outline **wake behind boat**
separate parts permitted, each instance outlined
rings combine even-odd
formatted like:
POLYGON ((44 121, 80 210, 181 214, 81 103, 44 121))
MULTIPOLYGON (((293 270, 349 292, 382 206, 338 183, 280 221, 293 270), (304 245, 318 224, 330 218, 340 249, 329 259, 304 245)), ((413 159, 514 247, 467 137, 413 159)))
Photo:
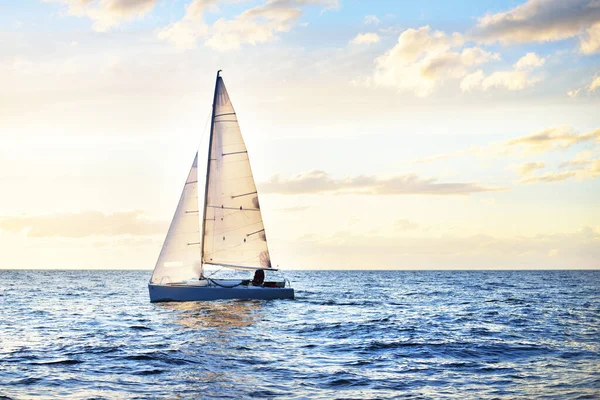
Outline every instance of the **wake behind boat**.
POLYGON ((213 101, 204 199, 199 208, 197 163, 199 157, 196 153, 168 232, 148 286, 151 302, 166 301, 194 301, 228 299, 294 299, 294 290, 284 281, 264 281, 264 271, 277 271, 272 267, 256 188, 247 152, 234 109, 219 71, 217 76, 213 101), (212 279, 204 276, 204 265, 209 265, 238 270, 255 271, 254 280, 229 279, 212 279))

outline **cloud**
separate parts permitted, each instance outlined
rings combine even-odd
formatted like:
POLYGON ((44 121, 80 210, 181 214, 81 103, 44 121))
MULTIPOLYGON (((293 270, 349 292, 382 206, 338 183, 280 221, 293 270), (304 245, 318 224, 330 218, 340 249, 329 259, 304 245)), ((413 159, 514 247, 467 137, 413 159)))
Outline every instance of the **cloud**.
POLYGON ((440 31, 432 31, 428 25, 417 29, 407 29, 400 34, 396 45, 375 60, 376 66, 373 75, 367 82, 375 85, 395 88, 399 91, 410 91, 421 97, 429 95, 439 83, 447 79, 459 79, 466 75, 471 67, 492 61, 500 58, 498 54, 488 52, 478 47, 464 48, 464 40, 461 34, 455 33, 448 35, 440 31))
POLYGON ((522 70, 532 68, 541 67, 545 62, 545 58, 541 58, 536 53, 530 52, 524 56, 519 59, 514 65, 515 70, 522 70))
POLYGON ((592 80, 592 81, 588 87, 588 92, 595 92, 596 90, 596 89, 600 88, 600 75, 595 75, 592 80))
POLYGON ((377 43, 381 40, 378 34, 376 33, 366 33, 362 34, 359 34, 349 42, 352 44, 368 44, 377 43))
POLYGON ((579 143, 595 140, 596 142, 600 141, 600 129, 595 130, 584 134, 575 133, 571 127, 565 126, 559 126, 546 129, 539 132, 514 139, 507 142, 507 147, 516 146, 522 146, 527 150, 533 152, 541 152, 553 149, 560 148, 564 149, 579 143))
POLYGON ((205 41, 205 45, 219 51, 227 51, 239 49, 244 44, 250 44, 254 45, 271 41, 277 38, 275 34, 290 31, 302 14, 302 7, 311 5, 324 7, 328 10, 339 6, 339 0, 269 0, 263 4, 249 9, 232 19, 221 18, 213 24, 209 38, 205 41))
POLYGON ((462 92, 469 92, 473 90, 481 87, 482 83, 485 78, 485 75, 482 70, 478 70, 470 74, 467 74, 462 80, 460 84, 460 88, 462 92))
POLYGON ((186 49, 195 48, 197 40, 208 35, 209 31, 209 27, 203 20, 206 10, 216 5, 217 0, 194 0, 186 6, 186 11, 185 15, 182 19, 163 28, 157 33, 157 37, 170 42, 179 48, 186 49))
POLYGON ((387 195, 408 195, 413 194, 436 195, 463 195, 481 192, 501 191, 505 188, 488 187, 475 183, 440 183, 434 178, 424 179, 412 174, 401 175, 389 178, 379 178, 372 176, 360 176, 335 179, 323 171, 315 170, 287 179, 283 179, 276 175, 271 180, 260 185, 261 193, 292 194, 322 194, 326 193, 335 194, 387 195))
POLYGON ((74 16, 90 18, 93 22, 93 29, 100 32, 106 31, 126 20, 142 17, 150 12, 154 7, 158 0, 42 0, 46 2, 63 4, 67 6, 67 13, 74 16))
POLYGON ((573 178, 580 181, 582 180, 600 177, 600 159, 593 159, 593 151, 584 151, 578 153, 572 160, 559 164, 559 168, 569 170, 560 172, 549 172, 545 174, 534 176, 530 176, 517 182, 523 184, 545 183, 549 183, 562 181, 573 178))
POLYGON ((519 91, 531 86, 540 81, 541 77, 531 77, 530 74, 533 69, 541 66, 545 63, 545 59, 538 56, 534 53, 528 53, 519 59, 513 66, 513 70, 497 71, 486 77, 483 71, 479 70, 471 74, 466 75, 461 82, 460 88, 464 92, 472 91, 476 89, 485 90, 492 88, 503 88, 512 91, 519 91))
POLYGON ((371 24, 378 25, 380 22, 376 15, 366 15, 364 19, 364 24, 368 24, 367 25, 371 24))
POLYGON ((530 0, 525 3, 510 10, 493 14, 489 14, 479 18, 478 23, 472 33, 472 37, 476 40, 488 43, 498 41, 505 45, 518 43, 541 42, 557 41, 577 36, 580 40, 580 52, 587 54, 595 53, 600 50, 600 7, 597 0, 530 0))
POLYGON ((588 150, 581 152, 577 153, 576 155, 572 160, 564 162, 559 165, 559 168, 574 168, 572 167, 578 168, 589 165, 592 162, 593 152, 594 151, 588 150))
POLYGON ((166 221, 151 220, 144 218, 142 211, 137 210, 126 212, 119 212, 107 214, 97 211, 84 211, 76 213, 62 213, 34 216, 18 216, 0 217, 0 229, 11 232, 26 232, 28 237, 58 237, 79 238, 91 236, 110 236, 125 235, 140 236, 164 234, 168 226, 166 221))
POLYGON ((596 24, 586 30, 586 33, 581 37, 580 42, 580 49, 581 53, 586 54, 592 54, 600 52, 600 23, 596 23, 596 24))
POLYGON ((542 175, 530 177, 521 180, 517 183, 525 184, 542 183, 546 183, 562 181, 576 176, 576 173, 573 171, 568 171, 564 172, 549 172, 542 175))
MULTIPOLYGON (((485 146, 472 146, 468 148, 421 158, 411 162, 411 164, 419 164, 460 157, 473 155, 481 158, 488 159, 507 155, 515 151, 524 150, 525 153, 539 153, 552 150, 563 150, 580 143, 585 143, 593 141, 600 144, 600 129, 581 134, 574 131, 572 127, 568 126, 559 126, 548 128, 532 134, 522 136, 503 142, 497 142, 489 144, 485 146)), ((588 152, 582 152, 577 160, 581 161, 588 152)))
POLYGON ((520 165, 517 169, 520 175, 525 176, 529 175, 535 171, 535 170, 544 168, 545 166, 546 165, 542 162, 531 162, 520 165))
POLYGON ((540 78, 530 78, 527 72, 523 71, 497 71, 484 79, 481 83, 481 87, 483 90, 487 90, 491 88, 504 88, 510 91, 517 91, 522 90, 533 85, 541 80, 540 78))
MULTIPOLYGON (((595 92, 599 87, 600 89, 600 75, 596 74, 592 77, 591 83, 587 86, 587 90, 590 94, 591 93, 595 92)), ((574 89, 567 92, 568 96, 573 98, 577 96, 581 90, 585 88, 586 87, 579 87, 581 88, 574 89)))

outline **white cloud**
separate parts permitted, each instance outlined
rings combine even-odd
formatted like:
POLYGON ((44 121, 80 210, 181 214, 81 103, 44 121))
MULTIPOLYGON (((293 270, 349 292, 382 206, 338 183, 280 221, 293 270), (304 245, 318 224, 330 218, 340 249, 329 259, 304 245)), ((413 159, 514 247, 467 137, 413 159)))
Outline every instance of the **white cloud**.
POLYGON ((480 18, 477 25, 472 34, 475 39, 484 42, 493 42, 498 41, 505 44, 556 41, 578 36, 580 40, 580 51, 586 55, 600 51, 600 9, 596 0, 530 0, 525 3, 507 11, 486 15, 480 18))
POLYGON ((276 39, 278 33, 289 31, 295 25, 302 14, 301 7, 313 5, 331 9, 339 5, 339 0, 269 0, 263 4, 249 9, 230 20, 222 18, 216 21, 212 27, 209 38, 205 41, 206 45, 218 51, 227 51, 239 49, 244 44, 250 44, 254 45, 271 41, 276 39))
POLYGON ((352 44, 368 44, 377 43, 381 40, 378 34, 376 33, 366 33, 362 34, 359 34, 349 42, 352 44))
POLYGON ((593 92, 597 89, 600 88, 600 75, 595 75, 592 80, 592 81, 588 87, 588 92, 593 92))
POLYGON ((483 90, 487 90, 491 88, 504 88, 511 91, 517 91, 522 90, 533 85, 541 80, 541 78, 530 78, 528 73, 524 71, 516 71, 498 71, 493 73, 481 82, 481 86, 483 90))
POLYGON ((156 4, 158 0, 41 0, 46 2, 66 4, 68 14, 80 17, 89 17, 93 22, 93 29, 102 32, 106 31, 126 20, 143 16, 150 12, 156 4))
POLYGON ((522 70, 531 68, 540 67, 545 64, 545 59, 540 57, 536 53, 530 52, 524 56, 519 59, 514 65, 515 70, 522 70))
POLYGON ((520 175, 525 176, 531 175, 532 173, 538 169, 541 169, 545 167, 545 164, 542 162, 530 162, 523 164, 517 168, 520 175))
POLYGON ((499 55, 476 47, 461 49, 465 43, 462 35, 455 33, 448 35, 440 31, 432 31, 428 25, 417 29, 408 29, 401 33, 395 46, 375 60, 376 65, 371 82, 376 85, 381 86, 393 87, 400 91, 412 91, 418 96, 427 96, 434 90, 438 83, 447 79, 460 79, 468 73, 470 67, 499 59, 499 55))
MULTIPOLYGON (((492 143, 485 146, 474 146, 460 150, 436 155, 419 159, 411 163, 418 164, 432 162, 445 159, 467 156, 475 156, 484 159, 488 159, 507 155, 516 151, 522 151, 533 154, 556 150, 563 150, 575 145, 593 142, 600 143, 600 129, 595 130, 584 133, 576 133, 571 126, 556 126, 528 135, 521 136, 507 141, 503 143, 492 143)), ((591 164, 591 156, 586 152, 582 152, 571 162, 561 164, 561 168, 568 166, 576 161, 579 166, 591 164)), ((530 163, 536 165, 542 168, 542 163, 530 163)))
POLYGON ((563 181, 576 176, 576 172, 572 171, 567 171, 565 172, 549 172, 542 175, 530 177, 521 180, 517 183, 524 184, 547 183, 563 181))
POLYGON ((581 37, 580 42, 580 51, 584 54, 592 54, 600 52, 600 23, 596 23, 591 27, 586 30, 585 34, 581 37))
POLYGON ((558 182, 574 178, 581 181, 582 180, 600 177, 600 159, 593 159, 593 152, 589 151, 585 151, 577 154, 573 160, 566 162, 560 164, 559 168, 563 169, 567 167, 568 171, 548 172, 541 175, 531 175, 534 171, 543 167, 544 163, 528 163, 521 166, 521 170, 523 178, 517 183, 524 184, 549 183, 558 182))
POLYGON ((546 129, 536 133, 511 140, 507 142, 507 146, 521 146, 531 152, 543 152, 548 150, 561 148, 564 149, 576 144, 595 140, 596 142, 600 141, 600 129, 595 130, 584 134, 575 133, 571 127, 567 126, 560 126, 546 129))
POLYGON ((567 94, 568 96, 573 98, 577 96, 581 89, 582 88, 577 88, 579 89, 574 89, 567 92, 567 94))
POLYGON ((538 56, 534 53, 528 53, 519 59, 513 66, 513 70, 497 71, 485 77, 482 71, 478 71, 465 77, 461 83, 461 89, 464 93, 476 89, 487 90, 491 88, 503 88, 512 91, 518 91, 529 87, 542 80, 542 77, 530 76, 531 72, 534 68, 542 66, 545 62, 545 59, 538 56))
POLYGON ((460 86, 461 91, 465 92, 469 92, 477 88, 481 87, 481 84, 485 77, 485 75, 481 69, 467 75, 462 79, 460 86))
POLYGON ((194 0, 186 6, 186 12, 184 18, 161 29, 157 34, 158 38, 169 41, 179 48, 187 49, 194 48, 198 39, 206 36, 209 32, 209 27, 203 20, 206 10, 211 7, 215 6, 217 0, 194 0))
POLYGON ((376 15, 366 15, 364 19, 364 24, 371 24, 378 25, 380 22, 376 15))
POLYGON ((283 179, 277 175, 269 181, 259 185, 262 193, 295 194, 321 194, 325 193, 338 194, 385 195, 412 195, 416 194, 429 195, 464 195, 473 193, 505 190, 502 188, 489 187, 470 182, 460 182, 442 183, 432 178, 421 178, 413 174, 407 174, 386 178, 380 178, 372 176, 359 176, 336 179, 323 171, 315 170, 287 179, 283 179))
POLYGON ((559 167, 562 168, 579 168, 583 166, 588 166, 592 162, 592 158, 594 153, 590 150, 586 150, 578 153, 576 155, 572 160, 561 163, 559 167))

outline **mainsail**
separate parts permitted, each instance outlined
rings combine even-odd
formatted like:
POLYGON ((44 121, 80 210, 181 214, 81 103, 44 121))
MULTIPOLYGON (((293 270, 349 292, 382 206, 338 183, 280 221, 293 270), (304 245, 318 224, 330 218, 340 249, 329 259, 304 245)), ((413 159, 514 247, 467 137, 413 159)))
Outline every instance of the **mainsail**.
POLYGON ((178 204, 151 279, 151 283, 165 283, 183 281, 198 275, 201 269, 200 250, 201 245, 200 238, 198 201, 197 163, 198 154, 197 152, 191 167, 178 204))
POLYGON ((243 140, 236 115, 222 78, 217 76, 214 101, 206 185, 202 259, 203 263, 245 268, 271 268, 271 264, 256 186, 253 178, 246 147, 243 140))

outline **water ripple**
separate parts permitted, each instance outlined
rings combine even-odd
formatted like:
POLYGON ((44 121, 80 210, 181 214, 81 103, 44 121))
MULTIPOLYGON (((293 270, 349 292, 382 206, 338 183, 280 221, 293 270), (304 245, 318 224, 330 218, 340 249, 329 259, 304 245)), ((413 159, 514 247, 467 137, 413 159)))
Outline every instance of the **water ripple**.
POLYGON ((238 398, 343 399, 388 398, 432 399, 445 398, 563 398, 584 399, 600 397, 600 271, 463 272, 295 271, 288 273, 297 291, 296 301, 223 301, 208 303, 149 303, 146 285, 149 271, 0 271, 0 399, 38 398, 100 399, 113 398, 238 398))

